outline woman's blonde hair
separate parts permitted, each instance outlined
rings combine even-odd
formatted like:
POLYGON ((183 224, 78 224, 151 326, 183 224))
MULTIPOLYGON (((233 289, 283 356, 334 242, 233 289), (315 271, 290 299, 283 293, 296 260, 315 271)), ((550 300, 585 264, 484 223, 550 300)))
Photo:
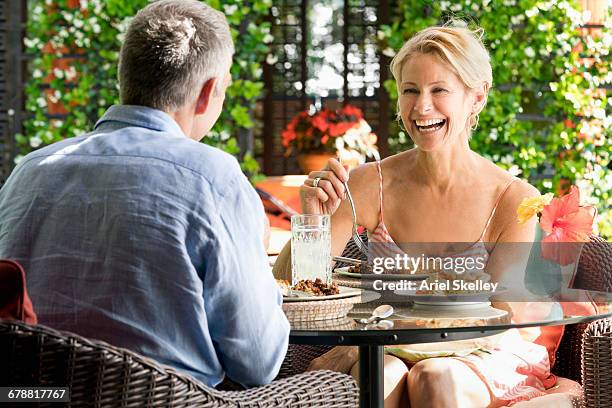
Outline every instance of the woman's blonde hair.
MULTIPOLYGON (((402 80, 401 75, 404 64, 416 54, 435 54, 445 63, 452 68, 468 89, 477 89, 485 82, 487 93, 492 85, 492 70, 490 62, 490 57, 482 42, 484 30, 480 28, 473 30, 469 29, 463 21, 455 20, 446 25, 429 27, 417 33, 404 44, 391 62, 391 69, 398 91, 398 95, 401 95, 400 85, 402 80)), ((470 128, 474 130, 478 122, 478 113, 470 118, 470 128)), ((399 115, 399 98, 398 100, 398 117, 399 115)))

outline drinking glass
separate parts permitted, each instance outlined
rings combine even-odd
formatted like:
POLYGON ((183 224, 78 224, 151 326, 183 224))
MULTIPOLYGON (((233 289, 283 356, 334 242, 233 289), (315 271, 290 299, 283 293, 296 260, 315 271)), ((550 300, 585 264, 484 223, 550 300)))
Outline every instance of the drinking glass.
POLYGON ((331 283, 331 240, 330 219, 330 215, 318 215, 309 214, 305 215, 293 215, 291 218, 291 228, 292 232, 291 245, 292 279, 292 286, 301 280, 314 280, 319 277, 324 283, 331 283))

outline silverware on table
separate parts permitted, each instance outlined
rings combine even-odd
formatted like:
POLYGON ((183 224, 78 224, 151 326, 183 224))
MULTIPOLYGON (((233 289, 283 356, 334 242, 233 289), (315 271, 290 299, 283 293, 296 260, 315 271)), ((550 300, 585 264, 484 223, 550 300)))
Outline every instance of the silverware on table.
POLYGON ((293 289, 289 289, 287 293, 286 297, 294 298, 301 297, 315 297, 316 295, 312 293, 293 289))
POLYGON ((375 321, 379 321, 387 318, 394 314, 394 308, 390 305, 380 305, 372 311, 372 316, 366 319, 360 319, 360 323, 368 325, 375 321))
POLYGON ((344 182, 346 193, 351 207, 353 220, 352 231, 352 240, 354 241, 358 248, 367 258, 368 254, 368 249, 367 247, 359 235, 357 228, 356 211, 354 202, 348 186, 348 182, 344 182))
POLYGON ((363 262, 362 260, 340 256, 334 256, 332 259, 335 261, 339 262, 346 263, 358 266, 362 264, 363 262))
POLYGON ((394 327, 394 322, 390 320, 379 320, 375 322, 370 324, 366 324, 365 330, 379 329, 380 330, 388 330, 394 327))

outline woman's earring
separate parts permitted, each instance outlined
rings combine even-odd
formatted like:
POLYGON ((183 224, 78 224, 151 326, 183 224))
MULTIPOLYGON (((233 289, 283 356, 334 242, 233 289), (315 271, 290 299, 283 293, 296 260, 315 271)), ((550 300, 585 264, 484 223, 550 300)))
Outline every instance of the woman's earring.
POLYGON ((479 120, 479 114, 472 114, 474 115, 470 116, 470 127, 472 131, 476 130, 479 120))

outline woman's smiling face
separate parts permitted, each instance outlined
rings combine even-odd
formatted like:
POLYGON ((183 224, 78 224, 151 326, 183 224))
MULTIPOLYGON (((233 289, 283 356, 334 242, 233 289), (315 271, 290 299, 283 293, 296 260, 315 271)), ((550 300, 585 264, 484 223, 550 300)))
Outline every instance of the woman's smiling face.
POLYGON ((402 70, 399 103, 401 118, 407 131, 416 145, 423 151, 432 151, 449 142, 453 143, 463 137, 467 138, 470 116, 473 112, 476 100, 475 93, 466 88, 458 76, 435 54, 416 54, 404 63, 402 70))

